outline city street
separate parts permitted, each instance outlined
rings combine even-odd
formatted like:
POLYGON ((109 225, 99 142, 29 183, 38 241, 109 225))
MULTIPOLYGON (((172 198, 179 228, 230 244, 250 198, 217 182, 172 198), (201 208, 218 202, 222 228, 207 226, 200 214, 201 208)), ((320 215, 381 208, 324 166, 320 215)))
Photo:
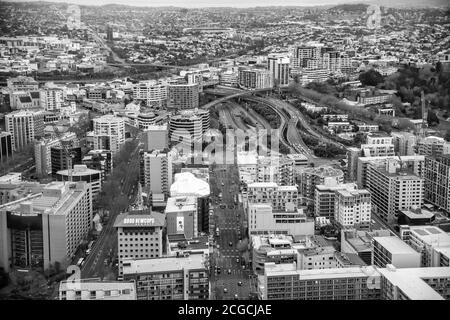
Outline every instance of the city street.
POLYGON ((245 224, 244 211, 240 202, 236 207, 235 199, 238 199, 239 189, 239 179, 238 170, 235 165, 218 165, 212 171, 210 178, 214 202, 214 213, 216 221, 216 229, 219 228, 219 236, 215 235, 215 244, 214 253, 211 259, 211 264, 213 269, 211 281, 212 281, 212 293, 214 299, 248 299, 249 295, 251 291, 249 279, 247 241, 245 234, 245 224), (216 267, 220 267, 220 274, 218 271, 216 267), (222 192, 222 199, 218 196, 222 192))

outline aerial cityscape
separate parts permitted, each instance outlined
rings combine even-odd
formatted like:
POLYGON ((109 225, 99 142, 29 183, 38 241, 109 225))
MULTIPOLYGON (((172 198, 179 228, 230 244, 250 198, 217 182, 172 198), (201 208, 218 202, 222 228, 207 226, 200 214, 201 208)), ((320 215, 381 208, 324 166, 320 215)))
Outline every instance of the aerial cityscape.
MULTIPOLYGON (((211 1, 159 1, 147 6, 146 1, 75 1, 67 2, 0 1, 0 300, 450 300, 450 3, 446 1, 337 1, 223 1, 223 6, 211 1)), ((236 309, 241 314, 271 313, 256 308, 236 309)))

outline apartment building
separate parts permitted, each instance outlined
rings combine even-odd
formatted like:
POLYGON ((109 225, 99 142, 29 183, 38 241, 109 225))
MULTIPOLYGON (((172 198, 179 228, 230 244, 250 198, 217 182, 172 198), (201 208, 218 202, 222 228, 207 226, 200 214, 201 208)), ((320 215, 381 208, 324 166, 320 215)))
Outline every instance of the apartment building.
POLYGON ((242 70, 239 70, 238 81, 238 86, 243 89, 250 90, 264 89, 273 87, 273 81, 272 72, 268 70, 264 69, 246 69, 242 70))
POLYGON ((156 125, 148 126, 145 131, 143 135, 144 145, 144 151, 159 150, 163 150, 169 148, 169 133, 167 123, 162 125, 156 125))
POLYGON ((202 110, 197 109, 193 110, 184 110, 174 115, 170 116, 169 121, 169 138, 171 142, 179 141, 181 139, 189 144, 200 139, 205 132, 210 128, 210 116, 208 110, 202 110))
POLYGON ((323 166, 319 167, 306 168, 302 169, 299 174, 299 191, 302 197, 309 199, 314 199, 316 185, 322 185, 325 183, 331 184, 333 180, 336 184, 343 183, 344 179, 344 174, 342 170, 338 169, 328 166, 323 166))
POLYGON ((388 161, 386 169, 369 166, 367 177, 367 188, 370 192, 372 199, 373 212, 388 223, 393 223, 397 222, 399 211, 411 208, 420 208, 423 203, 423 188, 424 182, 422 178, 414 174, 410 171, 399 169, 396 165, 395 161, 388 161))
POLYGON ((421 155, 430 156, 440 156, 444 154, 448 154, 450 149, 450 142, 447 142, 444 138, 432 136, 427 137, 423 138, 417 140, 415 148, 417 153, 421 155))
POLYGON ((119 264, 118 269, 119 277, 123 277, 124 261, 128 259, 135 259, 156 258, 163 255, 163 231, 165 224, 165 216, 157 212, 153 212, 147 208, 143 210, 134 210, 118 215, 113 226, 117 229, 118 243, 118 252, 119 264))
POLYGON ((195 83, 189 84, 168 84, 168 100, 167 107, 172 109, 181 110, 190 109, 194 109, 199 107, 199 84, 195 83))
POLYGON ((44 123, 44 113, 41 111, 20 110, 14 111, 5 115, 5 124, 7 132, 11 133, 12 141, 11 139, 13 151, 19 151, 39 137, 43 136, 45 124, 44 123))
POLYGON ((335 197, 335 219, 338 224, 344 228, 349 228, 357 226, 366 227, 370 227, 371 215, 371 195, 369 191, 364 189, 362 190, 337 190, 335 197))
POLYGON ((281 87, 285 87, 289 85, 289 69, 290 61, 288 57, 284 55, 276 54, 269 54, 267 61, 267 69, 271 72, 273 81, 281 87))
POLYGON ((141 81, 133 85, 133 98, 136 100, 145 101, 147 106, 153 108, 167 108, 168 89, 168 85, 160 81, 150 80, 148 81, 141 81))
POLYGON ((0 132, 0 162, 6 161, 9 156, 11 156, 13 151, 12 146, 12 137, 11 133, 7 132, 0 132))
POLYGON ((336 191, 341 190, 356 190, 358 186, 354 183, 338 183, 334 180, 329 180, 325 179, 325 183, 320 185, 316 185, 315 189, 314 198, 314 217, 325 217, 334 220, 335 218, 335 209, 336 191))
POLYGON ((274 211, 282 211, 286 210, 287 204, 292 203, 296 207, 298 203, 298 190, 296 186, 280 186, 275 183, 252 183, 247 186, 247 203, 264 203, 271 204, 274 211))
POLYGON ((41 107, 45 109, 47 111, 56 111, 60 110, 64 102, 64 93, 63 89, 55 87, 45 87, 40 91, 41 107))
POLYGON ((424 200, 444 210, 450 214, 450 155, 442 155, 437 157, 425 157, 424 174, 424 200))
POLYGON ((89 186, 83 182, 71 183, 53 182, 46 185, 38 185, 32 188, 32 192, 12 203, 4 206, 0 210, 0 264, 7 273, 11 266, 23 269, 36 268, 49 268, 52 263, 59 262, 64 266, 68 264, 74 255, 82 239, 86 237, 92 225, 92 200, 89 186))
POLYGON ((137 300, 208 300, 210 295, 210 287, 209 283, 207 257, 202 254, 192 254, 188 255, 180 255, 177 257, 166 257, 150 259, 129 259, 124 261, 123 272, 124 281, 134 281, 136 284, 137 296, 137 300))
POLYGON ((167 149, 165 150, 155 150, 151 152, 145 152, 141 153, 143 164, 143 172, 140 173, 143 177, 143 185, 148 188, 152 195, 159 196, 163 196, 166 200, 170 193, 170 187, 172 184, 173 177, 172 164, 172 153, 167 149))
POLYGON ((113 155, 117 153, 125 142, 125 119, 111 115, 104 115, 93 120, 94 125, 93 126, 94 138, 93 136, 94 144, 94 149, 99 149, 110 150, 113 154, 113 155))
POLYGON ((101 175, 101 171, 88 168, 86 165, 74 165, 73 168, 64 170, 57 171, 55 176, 57 181, 71 181, 75 182, 82 181, 86 182, 90 186, 90 190, 92 198, 95 199, 99 194, 101 190, 102 184, 101 175))

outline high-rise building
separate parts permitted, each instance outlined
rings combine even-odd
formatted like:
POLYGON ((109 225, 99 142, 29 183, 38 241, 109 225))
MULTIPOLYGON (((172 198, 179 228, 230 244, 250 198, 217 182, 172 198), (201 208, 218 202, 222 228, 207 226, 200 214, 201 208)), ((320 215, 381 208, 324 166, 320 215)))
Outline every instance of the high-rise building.
POLYGON ((361 149, 363 157, 393 156, 395 156, 395 150, 393 142, 393 138, 389 135, 383 133, 377 132, 373 132, 368 134, 366 138, 366 143, 361 145, 361 149))
POLYGON ((274 211, 283 211, 287 209, 288 204, 293 204, 296 208, 298 204, 298 191, 297 186, 280 186, 275 183, 252 183, 247 185, 247 205, 251 204, 251 203, 255 204, 259 203, 264 204, 271 204, 274 211))
POLYGON ((168 85, 160 81, 150 80, 148 81, 141 81, 133 85, 133 98, 136 100, 145 101, 147 106, 153 108, 167 108, 168 89, 168 85))
POLYGON ((325 217, 329 219, 335 219, 335 208, 336 190, 345 190, 349 191, 357 189, 356 183, 349 183, 345 184, 341 183, 338 183, 334 180, 325 180, 325 183, 320 185, 316 185, 314 197, 314 213, 315 217, 325 217))
POLYGON ((63 89, 55 87, 46 87, 41 90, 40 95, 41 103, 41 107, 48 111, 57 111, 61 109, 62 105, 64 102, 64 96, 63 89))
POLYGON ((109 24, 108 23, 106 31, 107 41, 113 41, 114 39, 113 31, 113 27, 109 24))
POLYGON ((125 119, 111 115, 106 115, 101 117, 93 119, 94 125, 94 149, 101 149, 108 150, 112 151, 113 155, 117 153, 125 142, 125 119))
POLYGON ((113 168, 113 161, 112 152, 109 150, 91 150, 82 158, 82 164, 86 165, 89 169, 97 170, 101 172, 101 178, 102 184, 106 179, 111 173, 113 168))
POLYGON ((13 151, 17 151, 21 150, 30 143, 39 137, 43 136, 44 132, 44 113, 41 111, 37 111, 19 110, 6 114, 5 119, 6 125, 6 129, 12 136, 12 145, 13 151))
POLYGON ((198 237, 198 202, 196 197, 192 196, 180 196, 176 197, 171 197, 167 199, 167 205, 165 211, 167 227, 167 235, 180 235, 184 239, 190 239, 198 237))
POLYGON ((396 155, 403 156, 407 156, 414 155, 415 153, 415 149, 417 138, 417 136, 412 133, 408 132, 392 132, 391 135, 393 137, 394 149, 396 153, 396 155))
POLYGON ((270 71, 265 69, 246 69, 242 70, 239 70, 238 82, 238 86, 244 89, 251 90, 270 88, 274 87, 273 86, 273 80, 272 75, 270 71))
POLYGON ((76 141, 73 140, 69 141, 74 143, 69 146, 64 147, 60 145, 58 146, 54 146, 50 148, 50 152, 51 172, 52 176, 55 176, 57 172, 61 170, 70 169, 74 167, 74 165, 81 164, 81 158, 82 153, 81 148, 76 141), (70 160, 67 156, 66 152, 70 153, 70 160))
POLYGON ((154 259, 133 259, 124 261, 123 272, 124 280, 129 281, 135 281, 137 288, 137 300, 205 300, 209 299, 209 286, 207 257, 202 254, 191 254, 186 256, 182 255, 175 257, 166 257, 154 259))
POLYGON ((56 262, 67 265, 74 255, 82 239, 86 237, 92 225, 92 202, 88 186, 85 182, 73 183, 53 182, 47 185, 42 185, 33 189, 34 192, 8 205, 3 206, 0 210, 0 265, 8 272, 11 266, 21 268, 42 268, 46 269, 56 262))
POLYGON ((410 171, 398 168, 395 160, 388 160, 385 169, 370 164, 367 173, 367 187, 372 197, 372 201, 373 211, 388 223, 393 223, 397 222, 398 215, 401 210, 405 210, 410 208, 421 207, 423 203, 423 179, 410 171))
POLYGON ((0 162, 1 162, 5 161, 8 157, 12 155, 12 137, 11 133, 7 132, 0 132, 0 162))
POLYGON ((425 157, 424 174, 424 197, 426 201, 445 210, 446 212, 450 213, 450 155, 444 155, 436 157, 425 157))
POLYGON ((163 255, 163 230, 165 223, 165 219, 164 215, 157 212, 153 212, 147 209, 131 211, 118 215, 113 226, 117 229, 118 241, 118 251, 119 265, 118 267, 119 277, 123 277, 124 261, 128 259, 141 259, 156 258, 163 255))
POLYGON ((320 166, 322 167, 305 168, 300 171, 299 178, 299 189, 302 196, 307 199, 314 199, 315 189, 316 185, 321 185, 325 183, 331 183, 331 179, 337 183, 343 183, 344 179, 344 174, 342 170, 333 168, 329 166, 320 166))
POLYGON ((173 175, 172 168, 172 154, 167 150, 155 150, 151 152, 142 152, 143 162, 143 171, 141 174, 143 177, 144 186, 146 186, 152 195, 157 197, 162 195, 165 201, 169 197, 170 189, 172 182, 173 175))
POLYGON ((201 139, 203 133, 204 133, 209 129, 210 125, 210 116, 208 110, 194 109, 196 110, 185 110, 178 113, 174 115, 169 118, 169 137, 171 142, 176 142, 180 140, 189 144, 190 144, 201 139))
POLYGON ((371 220, 371 194, 366 190, 347 190, 337 190, 335 197, 335 219, 338 224, 344 228, 359 226, 369 227, 371 220))
POLYGON ((169 148, 169 133, 167 124, 162 125, 156 125, 148 126, 146 130, 143 134, 144 150, 148 151, 155 150, 163 150, 169 148))
POLYGON ((267 61, 268 69, 271 73, 274 84, 278 84, 281 87, 285 87, 289 85, 289 69, 290 61, 288 57, 283 55, 275 54, 269 54, 267 61))
MULTIPOLYGON (((35 155, 36 173, 40 176, 48 175, 52 173, 51 150, 52 147, 61 147, 61 139, 56 137, 51 138, 42 138, 34 143, 34 147, 35 155)), ((76 140, 76 134, 72 132, 68 132, 63 134, 62 139, 64 141, 72 141, 76 140)), ((62 168, 59 165, 58 168, 62 168)))
POLYGON ((447 142, 444 138, 432 136, 430 136, 422 139, 418 139, 416 143, 416 150, 418 154, 428 156, 439 156, 448 153, 450 146, 450 142, 447 142))
POLYGON ((190 109, 194 109, 199 107, 199 85, 195 83, 190 84, 169 84, 168 87, 168 105, 167 103, 168 108, 179 110, 190 109))

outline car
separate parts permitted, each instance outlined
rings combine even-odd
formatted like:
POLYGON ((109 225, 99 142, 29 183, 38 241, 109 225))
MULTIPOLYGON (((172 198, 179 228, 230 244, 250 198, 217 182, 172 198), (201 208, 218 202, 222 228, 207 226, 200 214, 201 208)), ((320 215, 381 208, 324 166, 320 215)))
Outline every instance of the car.
POLYGON ((238 284, 238 286, 242 286, 242 281, 239 281, 238 284))
POLYGON ((231 248, 233 245, 233 244, 230 240, 229 245, 231 248))
POLYGON ((223 181, 221 185, 224 186, 224 185, 223 181))
POLYGON ((226 205, 225 204, 221 204, 220 207, 222 209, 226 209, 226 205))
POLYGON ((240 261, 240 259, 238 258, 236 258, 236 262, 239 263, 240 261))
POLYGON ((225 287, 223 290, 224 293, 227 293, 228 291, 227 287, 226 289, 225 287))
POLYGON ((228 269, 228 274, 231 274, 232 273, 231 269, 228 269))
POLYGON ((235 294, 234 297, 235 300, 239 300, 239 298, 237 294, 235 294))
POLYGON ((217 267, 217 273, 220 274, 221 272, 221 268, 219 267, 217 267))
POLYGON ((216 247, 218 249, 220 249, 220 245, 218 243, 216 247))

